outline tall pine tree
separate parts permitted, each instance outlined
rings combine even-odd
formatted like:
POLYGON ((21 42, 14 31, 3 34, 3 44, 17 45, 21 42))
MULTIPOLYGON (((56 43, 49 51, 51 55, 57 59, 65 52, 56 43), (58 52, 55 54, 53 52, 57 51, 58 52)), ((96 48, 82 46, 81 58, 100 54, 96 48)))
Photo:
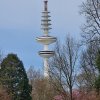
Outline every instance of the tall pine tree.
POLYGON ((20 61, 18 57, 16 56, 18 55, 12 54, 7 54, 9 55, 5 58, 4 59, 1 64, 0 75, 0 82, 3 86, 7 88, 8 92, 12 95, 13 100, 31 100, 31 95, 30 97, 31 91, 31 86, 29 85, 27 75, 23 65, 22 61, 20 61))

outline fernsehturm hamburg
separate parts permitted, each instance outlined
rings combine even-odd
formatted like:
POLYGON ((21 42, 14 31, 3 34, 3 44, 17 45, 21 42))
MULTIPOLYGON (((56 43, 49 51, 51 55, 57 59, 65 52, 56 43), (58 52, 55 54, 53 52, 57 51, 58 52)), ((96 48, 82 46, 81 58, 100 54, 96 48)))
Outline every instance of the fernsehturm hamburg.
POLYGON ((48 59, 53 56, 54 56, 54 51, 49 50, 48 47, 49 45, 55 42, 56 42, 57 38, 49 35, 49 30, 51 29, 50 24, 51 26, 50 20, 51 22, 50 17, 52 17, 48 14, 50 13, 48 10, 48 0, 44 0, 44 11, 42 13, 42 18, 41 22, 42 20, 41 26, 42 24, 42 28, 44 35, 40 37, 36 38, 36 40, 40 43, 44 45, 44 49, 41 51, 39 51, 39 54, 42 58, 43 56, 44 62, 44 78, 48 78, 49 77, 49 73, 48 70, 49 72, 49 68, 48 59))

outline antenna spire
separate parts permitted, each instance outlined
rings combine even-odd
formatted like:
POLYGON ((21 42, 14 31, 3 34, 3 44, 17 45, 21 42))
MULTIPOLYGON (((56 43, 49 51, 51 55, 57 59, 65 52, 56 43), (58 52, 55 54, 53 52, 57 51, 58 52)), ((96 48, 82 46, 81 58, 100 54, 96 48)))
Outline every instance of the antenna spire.
POLYGON ((50 57, 54 56, 55 52, 51 50, 49 50, 48 46, 53 43, 56 42, 57 38, 49 35, 49 30, 51 29, 50 25, 51 25, 50 21, 52 21, 48 18, 50 18, 49 14, 50 12, 48 10, 48 0, 44 0, 44 9, 42 13, 42 15, 43 13, 42 18, 41 22, 42 21, 41 23, 44 35, 40 37, 38 37, 36 38, 38 42, 39 42, 44 45, 44 49, 40 51, 39 50, 39 54, 42 58, 43 56, 44 62, 44 77, 48 79, 49 77, 49 66, 48 61, 50 57))
POLYGON ((45 0, 44 3, 44 11, 48 11, 48 4, 47 6, 48 2, 49 1, 45 0))

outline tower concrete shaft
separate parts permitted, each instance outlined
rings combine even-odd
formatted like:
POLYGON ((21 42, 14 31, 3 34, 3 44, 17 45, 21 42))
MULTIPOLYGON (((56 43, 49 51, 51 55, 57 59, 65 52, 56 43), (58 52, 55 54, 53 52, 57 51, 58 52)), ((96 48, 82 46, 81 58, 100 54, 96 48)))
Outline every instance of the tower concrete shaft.
POLYGON ((40 37, 37 37, 36 39, 37 41, 44 45, 44 49, 41 51, 39 51, 39 54, 42 58, 43 56, 44 62, 44 77, 47 77, 45 78, 49 77, 49 68, 48 59, 53 56, 54 56, 54 51, 49 50, 48 47, 49 45, 55 42, 56 42, 57 38, 56 40, 56 37, 53 37, 49 35, 49 30, 51 29, 50 24, 51 26, 50 20, 51 22, 50 17, 52 16, 49 16, 50 11, 49 13, 48 8, 48 1, 46 0, 44 2, 44 11, 42 13, 42 18, 41 22, 42 20, 41 26, 42 24, 42 28, 44 35, 40 37))

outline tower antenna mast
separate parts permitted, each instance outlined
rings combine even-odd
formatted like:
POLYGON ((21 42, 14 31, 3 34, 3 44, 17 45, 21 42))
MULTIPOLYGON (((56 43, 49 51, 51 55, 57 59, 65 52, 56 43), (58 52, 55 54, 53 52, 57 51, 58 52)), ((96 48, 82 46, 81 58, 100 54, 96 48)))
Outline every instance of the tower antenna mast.
POLYGON ((50 17, 52 17, 48 14, 50 13, 48 10, 48 0, 44 0, 44 9, 42 13, 42 18, 41 22, 42 28, 44 35, 36 38, 36 40, 44 46, 44 49, 40 51, 39 50, 39 54, 42 58, 43 56, 44 64, 44 78, 49 78, 49 68, 48 59, 53 56, 54 56, 54 51, 48 49, 48 46, 53 43, 56 42, 57 38, 49 35, 49 30, 51 29, 50 25, 51 26, 50 20, 51 22, 50 17))

